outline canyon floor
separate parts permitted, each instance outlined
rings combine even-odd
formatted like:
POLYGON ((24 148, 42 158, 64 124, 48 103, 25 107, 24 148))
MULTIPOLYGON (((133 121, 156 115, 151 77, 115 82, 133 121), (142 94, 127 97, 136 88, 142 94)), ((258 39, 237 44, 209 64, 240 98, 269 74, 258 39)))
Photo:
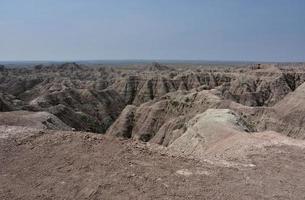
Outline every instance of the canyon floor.
POLYGON ((305 199, 305 128, 305 63, 284 64, 254 64, 227 66, 183 66, 154 64, 142 66, 87 66, 74 63, 65 64, 26 66, 19 68, 1 67, 0 76, 0 199, 147 199, 305 199))

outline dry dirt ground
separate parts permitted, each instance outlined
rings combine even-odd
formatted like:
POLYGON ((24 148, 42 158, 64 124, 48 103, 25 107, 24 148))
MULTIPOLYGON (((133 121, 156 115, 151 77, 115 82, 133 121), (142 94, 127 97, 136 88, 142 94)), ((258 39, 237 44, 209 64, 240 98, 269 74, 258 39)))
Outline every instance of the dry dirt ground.
POLYGON ((294 146, 272 146, 263 154, 252 154, 249 158, 254 166, 241 166, 227 167, 169 155, 150 145, 135 141, 108 137, 89 133, 48 131, 31 130, 25 133, 0 137, 0 200, 68 199, 305 199, 305 149, 294 146))

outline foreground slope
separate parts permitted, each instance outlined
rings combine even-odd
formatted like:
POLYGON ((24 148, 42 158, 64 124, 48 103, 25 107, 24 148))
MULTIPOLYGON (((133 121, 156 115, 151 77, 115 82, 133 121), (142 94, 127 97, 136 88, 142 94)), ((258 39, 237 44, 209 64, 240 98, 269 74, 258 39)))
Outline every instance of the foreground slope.
MULTIPOLYGON (((6 200, 25 199, 31 200, 36 199, 301 199, 305 199, 304 145, 270 145, 265 151, 258 153, 254 151, 248 157, 252 165, 240 165, 228 166, 211 162, 207 162, 178 157, 166 153, 162 148, 147 144, 134 141, 122 140, 89 133, 32 130, 19 132, 19 134, 0 137, 0 199, 6 200)), ((3 135, 7 130, 1 129, 0 134, 3 135)))

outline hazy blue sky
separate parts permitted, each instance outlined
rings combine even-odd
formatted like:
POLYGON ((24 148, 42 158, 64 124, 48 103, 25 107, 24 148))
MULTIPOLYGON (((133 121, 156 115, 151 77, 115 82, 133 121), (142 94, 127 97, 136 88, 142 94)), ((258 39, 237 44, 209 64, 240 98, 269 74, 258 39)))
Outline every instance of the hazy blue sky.
POLYGON ((272 61, 305 61, 305 0, 0 0, 0 60, 72 60, 95 59, 193 59, 216 60, 249 60, 272 61))

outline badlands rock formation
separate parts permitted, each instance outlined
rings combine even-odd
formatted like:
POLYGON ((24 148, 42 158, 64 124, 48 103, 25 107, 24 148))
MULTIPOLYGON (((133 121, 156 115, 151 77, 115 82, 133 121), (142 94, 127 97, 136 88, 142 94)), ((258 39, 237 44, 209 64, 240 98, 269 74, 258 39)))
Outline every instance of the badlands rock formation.
POLYGON ((247 137, 250 131, 252 131, 242 119, 233 112, 227 109, 209 109, 201 114, 197 115, 189 121, 186 125, 186 131, 177 139, 169 146, 169 150, 177 153, 177 152, 186 156, 194 156, 198 158, 203 158, 207 155, 211 155, 215 150, 217 151, 224 148, 224 145, 235 145, 231 142, 226 143, 225 140, 229 140, 233 137, 247 137))
POLYGON ((302 128, 303 123, 302 110, 298 110, 302 105, 302 86, 305 80, 304 64, 267 64, 229 67, 223 66, 192 66, 184 67, 180 65, 173 65, 167 66, 157 63, 144 67, 123 66, 119 67, 99 66, 100 65, 88 66, 72 63, 55 65, 38 65, 26 68, 14 68, 4 67, 0 74, 0 108, 2 112, 9 111, 19 111, 23 110, 35 112, 47 112, 53 114, 68 126, 80 131, 89 131, 99 133, 107 133, 128 138, 135 138, 167 146, 182 133, 186 123, 197 114, 201 114, 209 108, 217 108, 230 109, 236 112, 255 129, 260 131, 273 130, 297 138, 303 138, 305 134, 302 128))
POLYGON ((184 65, 173 64, 166 66, 158 63, 142 66, 133 66, 83 65, 75 63, 65 63, 11 68, 7 66, 0 67, 0 178, 0 199, 53 199, 98 199, 102 197, 116 199, 125 198, 124 193, 128 193, 128 198, 153 199, 151 198, 198 199, 203 196, 214 198, 216 193, 220 199, 303 199, 305 189, 304 159, 305 139, 305 67, 304 63, 282 64, 259 64, 230 66, 220 65, 184 65), (117 183, 123 180, 123 187, 117 183), (98 176, 107 178, 97 180, 98 176), (34 169, 30 173, 25 169, 34 169))

